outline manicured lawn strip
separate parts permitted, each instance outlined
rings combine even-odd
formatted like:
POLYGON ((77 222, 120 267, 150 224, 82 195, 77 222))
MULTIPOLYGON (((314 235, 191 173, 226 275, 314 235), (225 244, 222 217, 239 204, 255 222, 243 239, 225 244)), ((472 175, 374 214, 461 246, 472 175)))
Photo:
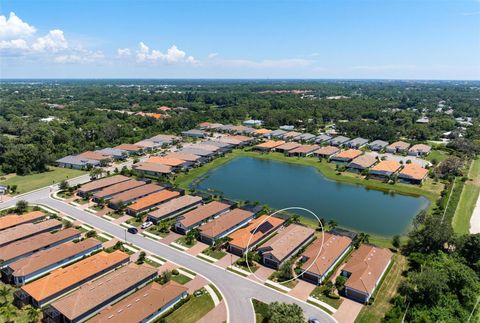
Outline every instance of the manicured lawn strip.
POLYGON ((172 275, 171 278, 174 281, 178 283, 183 285, 187 283, 192 280, 190 278, 182 274, 177 274, 179 275, 172 275))
POLYGON ((195 276, 198 275, 194 272, 188 269, 181 267, 183 268, 178 268, 181 270, 190 274, 191 275, 195 276))
POLYGON ((265 303, 255 299, 253 299, 251 300, 254 308, 256 319, 256 323, 262 323, 266 318, 268 315, 268 305, 265 303))
POLYGON ((324 284, 323 286, 318 286, 314 289, 310 295, 311 296, 319 300, 324 302, 333 307, 338 309, 338 308, 343 301, 341 298, 333 298, 328 296, 324 294, 325 288, 324 284))
POLYGON ((393 259, 393 263, 385 277, 382 281, 380 287, 376 292, 373 304, 364 306, 354 323, 359 323, 380 322, 384 316, 384 315, 391 307, 390 300, 396 293, 398 287, 402 279, 402 273, 408 266, 406 258, 398 254, 395 254, 393 259))
POLYGON ((204 316, 211 310, 214 308, 214 303, 211 297, 208 293, 204 293, 206 294, 196 297, 192 296, 189 301, 184 304, 179 308, 165 318, 165 322, 170 323, 195 323, 204 316))
POLYGON ((127 223, 136 227, 139 227, 143 222, 143 221, 137 218, 132 218, 126 221, 127 223))
POLYGON ((458 204, 452 221, 452 225, 455 232, 459 234, 468 234, 470 227, 470 220, 476 205, 480 192, 480 159, 472 161, 469 171, 468 175, 469 179, 465 184, 458 204))
POLYGON ((22 176, 14 175, 16 176, 8 177, 5 181, 0 181, 0 185, 17 185, 17 193, 21 194, 27 192, 51 185, 54 183, 58 183, 63 180, 77 177, 85 174, 88 172, 83 171, 65 168, 53 167, 49 167, 50 171, 42 173, 33 174, 22 176))
POLYGON ((204 254, 213 258, 218 259, 222 259, 225 255, 226 257, 226 253, 221 250, 216 250, 209 248, 208 248, 201 252, 204 254))
POLYGON ((243 274, 243 273, 230 268, 231 267, 227 267, 227 271, 229 271, 241 276, 246 277, 248 277, 248 275, 243 274))
POLYGON ((317 303, 313 302, 309 300, 307 300, 307 304, 308 303, 317 307, 321 309, 327 313, 331 315, 333 314, 330 310, 324 307, 317 303))
POLYGON ((269 287, 282 293, 288 293, 285 290, 281 289, 276 286, 272 285, 268 283, 265 283, 264 285, 269 287))
POLYGON ((463 189, 464 189, 465 183, 458 177, 456 177, 453 183, 453 186, 450 191, 449 198, 446 203, 446 209, 444 213, 443 217, 445 221, 450 221, 454 222, 454 219, 463 189))
POLYGON ((186 240, 186 236, 183 236, 174 241, 178 244, 186 247, 189 248, 195 245, 198 242, 195 240, 192 241, 194 242, 190 245, 191 244, 187 244, 186 240))
POLYGON ((223 298, 221 294, 218 289, 217 289, 215 285, 211 284, 208 285, 213 289, 213 290, 217 296, 220 302, 223 298))

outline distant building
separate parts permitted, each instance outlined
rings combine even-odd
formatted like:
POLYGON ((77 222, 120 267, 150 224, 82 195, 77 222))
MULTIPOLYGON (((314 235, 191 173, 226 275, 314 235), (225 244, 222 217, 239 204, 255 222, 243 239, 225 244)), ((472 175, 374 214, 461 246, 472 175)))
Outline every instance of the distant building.
POLYGON ((182 135, 188 137, 199 138, 203 138, 207 137, 207 133, 205 131, 197 129, 192 129, 190 130, 181 132, 182 135))
POLYGON ((368 145, 371 150, 374 151, 379 151, 383 150, 387 145, 388 147, 388 142, 380 140, 375 140, 368 145))
POLYGON ((353 139, 345 143, 346 146, 350 148, 357 149, 358 149, 366 145, 369 141, 369 140, 359 137, 354 139, 353 139))
POLYGON ((243 125, 253 127, 261 127, 263 125, 263 121, 261 120, 250 119, 243 122, 243 125))
POLYGON ((56 160, 56 163, 59 167, 75 169, 84 169, 90 167, 96 167, 101 165, 100 161, 91 159, 83 158, 84 157, 70 155, 56 160))
POLYGON ((414 144, 408 151, 408 155, 413 156, 420 157, 427 156, 431 151, 431 147, 427 145, 423 144, 414 144))
POLYGON ((410 146, 410 144, 406 142, 402 141, 398 141, 396 142, 395 142, 386 147, 386 152, 391 153, 403 153, 407 152, 410 146))
POLYGON ((279 127, 281 130, 288 131, 292 131, 294 130, 294 126, 290 125, 283 125, 279 127))
POLYGON ((178 217, 175 226, 175 230, 180 233, 185 234, 204 223, 210 219, 217 217, 226 212, 230 209, 231 205, 217 201, 213 201, 209 203, 201 206, 178 217))
POLYGON ((350 140, 350 138, 343 136, 338 136, 329 140, 329 144, 333 146, 341 146, 350 140))
POLYGON ((204 224, 199 227, 200 235, 200 239, 204 242, 211 245, 215 244, 216 240, 220 239, 226 236, 237 229, 245 225, 253 219, 254 213, 244 210, 237 208, 231 211, 227 212, 215 219, 204 224))
POLYGON ((401 181, 410 183, 415 184, 420 184, 426 178, 428 174, 428 170, 415 163, 409 163, 411 164, 406 164, 404 168, 399 172, 398 177, 401 181))

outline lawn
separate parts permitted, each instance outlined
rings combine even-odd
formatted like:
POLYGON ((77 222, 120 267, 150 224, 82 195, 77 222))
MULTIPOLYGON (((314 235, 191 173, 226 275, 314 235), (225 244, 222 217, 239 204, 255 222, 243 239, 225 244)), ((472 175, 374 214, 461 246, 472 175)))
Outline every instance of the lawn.
POLYGON ((216 259, 220 259, 224 257, 226 254, 224 251, 220 250, 216 250, 212 248, 208 248, 201 252, 206 255, 216 259))
POLYGON ((132 218, 126 221, 126 223, 127 223, 135 227, 140 227, 138 226, 142 225, 143 221, 142 220, 135 217, 133 218, 132 218))
POLYGON ((17 193, 21 194, 27 192, 34 190, 57 183, 63 180, 74 178, 86 174, 88 172, 66 168, 50 167, 48 172, 33 174, 23 176, 15 175, 7 175, 6 180, 0 181, 0 185, 17 185, 17 193))
POLYGON ((459 234, 468 234, 470 226, 470 220, 476 205, 480 192, 480 159, 478 159, 473 161, 469 170, 468 176, 469 180, 465 183, 452 221, 452 225, 455 232, 459 234))
POLYGON ((438 163, 442 162, 444 160, 449 156, 448 152, 441 150, 433 149, 428 156, 425 157, 425 159, 431 162, 435 161, 438 163))
POLYGON ((267 304, 255 299, 252 299, 252 303, 254 308, 256 319, 256 323, 261 323, 265 321, 266 322, 267 321, 268 309, 268 304, 267 304))
POLYGON ((195 323, 204 316, 211 310, 214 308, 214 303, 211 297, 207 292, 202 295, 197 297, 192 296, 188 301, 179 308, 165 318, 165 322, 170 323, 195 323))
POLYGON ((377 291, 372 305, 364 306, 354 322, 359 323, 380 322, 384 315, 391 307, 390 300, 396 293, 398 287, 402 279, 402 273, 407 267, 407 261, 405 257, 397 254, 393 259, 393 264, 385 277, 381 283, 380 287, 377 291))
POLYGON ((311 296, 319 300, 324 302, 333 307, 338 309, 338 308, 343 301, 341 298, 336 298, 330 297, 324 294, 325 288, 325 286, 321 285, 323 286, 318 286, 314 289, 310 295, 311 296))
POLYGON ((183 285, 191 281, 191 278, 188 277, 182 274, 177 274, 179 275, 172 275, 171 278, 174 281, 178 283, 183 285))
POLYGON ((183 236, 174 241, 178 244, 186 247, 189 248, 195 245, 197 242, 194 238, 192 244, 188 244, 186 238, 186 236, 183 236))

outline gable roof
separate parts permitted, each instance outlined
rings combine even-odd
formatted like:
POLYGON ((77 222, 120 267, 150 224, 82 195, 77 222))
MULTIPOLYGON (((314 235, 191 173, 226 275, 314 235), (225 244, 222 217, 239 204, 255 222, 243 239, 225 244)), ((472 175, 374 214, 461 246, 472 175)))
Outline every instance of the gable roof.
POLYGON ((96 160, 100 161, 109 159, 111 158, 110 155, 104 153, 91 151, 86 151, 82 153, 78 155, 78 156, 83 158, 96 160))
POLYGON ((401 164, 396 161, 392 160, 383 160, 378 163, 378 164, 371 168, 371 171, 384 172, 388 172, 393 173, 397 171, 401 166, 401 164))
POLYGON ((302 145, 289 151, 289 153, 310 153, 317 150, 320 147, 317 145, 302 145))
POLYGON ((284 224, 285 220, 273 216, 263 215, 251 221, 249 225, 234 232, 229 235, 230 240, 231 238, 230 244, 244 249, 248 248, 248 242, 251 235, 252 237, 250 243, 252 245, 254 245, 272 232, 279 227, 284 224))
POLYGON ((201 202, 202 198, 198 196, 184 195, 177 198, 171 200, 162 204, 155 210, 147 214, 156 218, 161 218, 185 207, 201 202))
POLYGON ((0 246, 23 239, 36 234, 47 231, 52 231, 56 229, 61 227, 62 223, 54 219, 50 219, 37 223, 26 223, 16 226, 0 231, 0 246))
POLYGON ((179 191, 161 190, 161 191, 153 193, 137 200, 137 201, 127 208, 131 210, 138 211, 148 208, 166 201, 180 195, 179 191))
POLYGON ((121 175, 117 175, 113 176, 94 180, 85 184, 81 185, 79 191, 86 192, 90 192, 96 190, 122 182, 124 182, 130 180, 130 178, 126 176, 121 175))
POLYGON ((362 155, 364 153, 360 150, 354 149, 347 149, 349 150, 342 151, 337 154, 333 157, 332 158, 352 159, 362 155))
POLYGON ((114 203, 118 203, 121 201, 125 202, 128 201, 135 199, 140 198, 147 195, 164 189, 163 187, 158 185, 152 184, 146 184, 127 191, 122 192, 113 196, 111 202, 114 203))
POLYGON ((178 222, 187 228, 200 222, 221 212, 229 209, 231 205, 217 201, 213 201, 209 203, 201 206, 197 208, 182 215, 178 222))
POLYGON ((375 164, 377 161, 377 160, 374 156, 367 154, 365 154, 358 157, 354 158, 348 166, 350 167, 355 166, 359 166, 363 168, 368 168, 375 164))
POLYGON ((231 211, 226 213, 219 217, 200 226, 199 229, 203 235, 215 238, 220 234, 231 229, 232 228, 248 219, 249 218, 253 217, 254 213, 237 208, 231 211))
POLYGON ((2 230, 19 225, 30 222, 34 222, 41 219, 45 217, 46 215, 44 212, 40 211, 31 211, 33 212, 28 212, 20 215, 16 214, 8 214, 0 217, 0 230, 2 230))
POLYGON ((286 151, 288 151, 296 148, 300 146, 300 144, 296 142, 287 142, 279 146, 275 147, 275 149, 280 149, 286 151))
POLYGON ((171 152, 166 155, 165 156, 165 157, 170 158, 174 158, 186 161, 193 162, 194 162, 200 159, 201 157, 197 155, 188 153, 184 153, 179 151, 177 152, 171 152))
POLYGON ((285 144, 285 141, 280 141, 270 140, 256 145, 255 147, 259 148, 272 149, 282 145, 285 144))
POLYGON ((142 150, 142 147, 134 144, 122 144, 115 147, 113 148, 117 149, 134 152, 138 152, 142 150))
POLYGON ((95 193, 94 196, 96 198, 101 198, 117 194, 126 191, 133 189, 137 187, 145 185, 145 182, 131 179, 127 180, 129 181, 124 181, 107 187, 95 193))
POLYGON ((322 147, 315 151, 314 152, 315 154, 326 155, 331 155, 336 153, 340 151, 341 150, 337 147, 333 146, 324 146, 326 147, 322 147))
POLYGON ((427 153, 431 151, 431 147, 429 145, 423 144, 414 144, 409 150, 409 152, 418 152, 427 153))
POLYGON ((147 163, 156 163, 174 167, 175 166, 180 166, 186 163, 184 162, 186 161, 177 158, 165 157, 156 156, 152 156, 145 161, 147 163))
POLYGON ((415 163, 409 163, 411 164, 406 164, 404 168, 400 171, 399 176, 401 177, 408 178, 416 180, 420 180, 424 179, 427 175, 428 174, 428 170, 415 163))
POLYGON ((147 171, 165 174, 168 174, 172 172, 172 170, 171 166, 155 163, 140 162, 135 164, 132 167, 136 170, 143 171, 147 171))
POLYGON ((291 224, 282 230, 278 234, 261 246, 261 249, 266 250, 264 253, 266 254, 270 254, 280 261, 282 260, 294 251, 307 239, 315 233, 314 229, 304 226, 295 224, 291 224))
POLYGON ((406 142, 402 141, 398 141, 389 145, 387 148, 392 149, 398 149, 405 150, 409 148, 410 146, 410 144, 406 142))

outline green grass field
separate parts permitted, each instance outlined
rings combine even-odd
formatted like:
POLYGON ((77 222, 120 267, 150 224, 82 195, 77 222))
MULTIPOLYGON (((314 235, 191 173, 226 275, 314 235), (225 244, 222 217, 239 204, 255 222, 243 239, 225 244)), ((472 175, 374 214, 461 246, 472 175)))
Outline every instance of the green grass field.
POLYGON ((191 296, 191 299, 165 318, 165 322, 170 323, 195 323, 210 311, 214 308, 214 303, 211 297, 208 293, 206 293, 198 297, 191 296))
POLYGON ((473 161, 469 170, 468 176, 469 180, 465 184, 463 188, 457 208, 454 216, 452 220, 452 225, 455 232, 459 234, 465 234, 469 233, 470 224, 470 220, 474 209, 478 199, 480 192, 480 159, 478 159, 473 161))
POLYGON ((449 154, 446 151, 433 149, 429 155, 424 158, 429 161, 431 161, 429 162, 435 161, 438 163, 442 162, 444 160, 448 157, 449 154))
POLYGON ((6 180, 0 180, 0 185, 17 185, 17 193, 21 194, 24 193, 57 183, 63 180, 68 179, 74 178, 88 173, 83 171, 65 168, 51 167, 49 172, 39 173, 22 176, 14 175, 6 175, 6 180))

